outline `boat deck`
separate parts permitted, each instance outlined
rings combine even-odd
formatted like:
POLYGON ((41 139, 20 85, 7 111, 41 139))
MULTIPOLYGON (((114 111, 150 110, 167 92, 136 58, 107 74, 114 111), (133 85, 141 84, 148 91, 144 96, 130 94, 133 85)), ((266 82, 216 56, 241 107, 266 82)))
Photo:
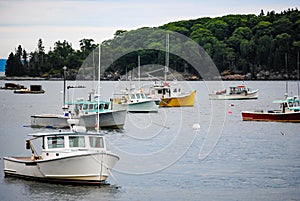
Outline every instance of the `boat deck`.
POLYGON ((30 162, 33 161, 31 157, 19 157, 11 156, 13 157, 8 157, 10 158, 22 161, 26 161, 30 162))

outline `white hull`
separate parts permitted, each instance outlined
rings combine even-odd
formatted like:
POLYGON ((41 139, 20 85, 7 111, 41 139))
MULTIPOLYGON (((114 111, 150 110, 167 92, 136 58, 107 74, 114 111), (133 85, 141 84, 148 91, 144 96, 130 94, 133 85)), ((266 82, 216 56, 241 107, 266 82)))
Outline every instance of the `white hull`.
POLYGON ((70 118, 67 116, 56 114, 42 114, 40 115, 32 115, 31 118, 31 126, 34 127, 39 127, 56 128, 68 128, 69 126, 66 120, 70 118))
POLYGON ((125 109, 129 112, 140 112, 144 113, 151 112, 158 112, 158 106, 155 102, 154 100, 148 100, 139 102, 134 102, 127 104, 115 104, 114 107, 116 109, 125 109))
MULTIPOLYGON (((100 127, 103 128, 123 128, 124 124, 125 124, 126 114, 127 111, 125 110, 114 110, 106 112, 101 112, 100 115, 100 127)), ((95 113, 93 114, 88 114, 80 116, 79 121, 79 125, 82 125, 86 127, 87 128, 95 128, 97 120, 97 114, 95 113)))
POLYGON ((35 179, 49 181, 67 183, 92 184, 98 184, 106 180, 110 173, 109 171, 113 168, 115 164, 119 159, 119 157, 113 154, 109 153, 99 153, 101 152, 93 153, 88 153, 77 155, 72 155, 44 160, 42 159, 32 161, 29 157, 4 157, 4 170, 5 176, 11 176, 35 179))
MULTIPOLYGON (((69 128, 69 125, 67 121, 69 117, 63 115, 53 114, 43 114, 39 115, 32 115, 31 118, 31 127, 36 127, 57 128, 69 128)), ((109 111, 101 112, 100 115, 100 127, 103 128, 121 128, 125 125, 126 110, 121 110, 119 111, 109 111)), ((80 125, 85 126, 88 128, 95 128, 96 122, 96 113, 92 114, 83 115, 79 118, 80 120, 80 125)), ((78 118, 77 116, 75 119, 78 118)))
POLYGON ((246 93, 236 94, 209 94, 209 99, 212 100, 236 100, 253 99, 257 99, 258 97, 258 90, 256 91, 254 91, 250 93, 244 94, 246 93))

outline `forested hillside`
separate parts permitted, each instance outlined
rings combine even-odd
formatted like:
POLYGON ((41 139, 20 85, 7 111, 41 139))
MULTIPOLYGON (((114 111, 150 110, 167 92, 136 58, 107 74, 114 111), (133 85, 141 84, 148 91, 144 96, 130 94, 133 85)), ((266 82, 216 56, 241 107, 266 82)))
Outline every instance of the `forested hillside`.
MULTIPOLYGON (((244 74, 249 73, 259 72, 274 71, 272 72, 284 73, 286 64, 290 72, 293 72, 297 69, 297 54, 300 49, 300 12, 296 9, 290 9, 281 13, 267 12, 265 15, 262 9, 260 16, 252 15, 230 15, 214 18, 202 18, 195 20, 173 22, 160 27, 179 32, 191 38, 201 45, 212 58, 220 72, 227 70, 244 74)), ((290 77, 294 75, 289 73, 290 77)))
MULTIPOLYGON (((288 76, 291 80, 297 78, 297 58, 300 48, 300 13, 297 8, 276 13, 273 11, 264 13, 263 9, 259 15, 250 14, 248 15, 229 15, 213 18, 209 17, 168 23, 157 28, 174 31, 182 34, 192 39, 205 49, 212 59, 222 75, 238 73, 243 75, 247 75, 247 79, 284 79, 288 76)), ((35 52, 28 53, 20 46, 17 47, 16 52, 10 54, 6 64, 6 76, 32 76, 55 77, 61 76, 63 66, 67 66, 70 71, 69 75, 74 75, 90 52, 97 46, 92 39, 83 39, 79 41, 80 45, 80 50, 74 50, 70 42, 64 41, 59 41, 55 43, 53 49, 46 53, 41 38, 38 42, 38 46, 35 52)), ((137 53, 133 53, 125 56, 112 64, 107 70, 106 74, 118 72, 123 75, 128 70, 137 66, 137 53)), ((157 52, 150 50, 142 52, 142 64, 159 64, 163 65, 165 61, 164 52, 157 52)), ((186 71, 188 65, 188 70, 191 74, 195 73, 192 68, 183 60, 173 55, 170 55, 170 67, 175 69, 180 72, 186 71)), ((128 31, 124 30, 117 30, 113 39, 102 42, 104 46, 110 44, 118 44, 116 41, 137 30, 128 31)), ((128 48, 133 42, 127 41, 126 45, 116 47, 122 49, 128 48)))

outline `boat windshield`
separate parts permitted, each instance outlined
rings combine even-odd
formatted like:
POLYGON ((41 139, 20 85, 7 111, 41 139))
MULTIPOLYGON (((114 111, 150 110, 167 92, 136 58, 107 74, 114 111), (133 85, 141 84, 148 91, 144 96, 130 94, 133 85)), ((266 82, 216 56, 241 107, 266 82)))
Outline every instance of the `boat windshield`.
POLYGON ((56 137, 47 137, 48 148, 50 149, 53 148, 63 148, 65 147, 64 142, 64 138, 63 136, 60 136, 56 137))
POLYGON ((104 144, 103 139, 102 137, 90 136, 89 139, 90 143, 90 147, 95 148, 104 148, 104 144))
POLYGON ((84 148, 89 146, 92 148, 104 148, 105 146, 103 137, 99 136, 88 136, 88 138, 85 138, 85 136, 50 136, 45 138, 47 138, 47 141, 48 149, 65 148, 84 148))
POLYGON ((69 139, 69 146, 70 148, 75 147, 85 147, 85 143, 84 136, 70 136, 69 139))
POLYGON ((85 110, 89 109, 88 108, 88 104, 84 104, 82 109, 85 110))

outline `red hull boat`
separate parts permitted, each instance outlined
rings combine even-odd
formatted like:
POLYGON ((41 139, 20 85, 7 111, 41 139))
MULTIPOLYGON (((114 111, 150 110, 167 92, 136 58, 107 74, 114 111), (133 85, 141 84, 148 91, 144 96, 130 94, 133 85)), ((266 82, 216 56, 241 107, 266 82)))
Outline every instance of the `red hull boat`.
POLYGON ((289 122, 300 123, 300 112, 296 112, 284 113, 280 111, 243 111, 242 114, 243 121, 262 121, 281 122, 289 122))
POLYGON ((300 123, 300 98, 299 100, 297 96, 293 97, 293 98, 289 97, 284 100, 280 100, 272 102, 274 103, 279 103, 280 105, 281 110, 257 111, 242 111, 242 119, 245 121, 262 121, 283 122, 289 122, 300 123))

